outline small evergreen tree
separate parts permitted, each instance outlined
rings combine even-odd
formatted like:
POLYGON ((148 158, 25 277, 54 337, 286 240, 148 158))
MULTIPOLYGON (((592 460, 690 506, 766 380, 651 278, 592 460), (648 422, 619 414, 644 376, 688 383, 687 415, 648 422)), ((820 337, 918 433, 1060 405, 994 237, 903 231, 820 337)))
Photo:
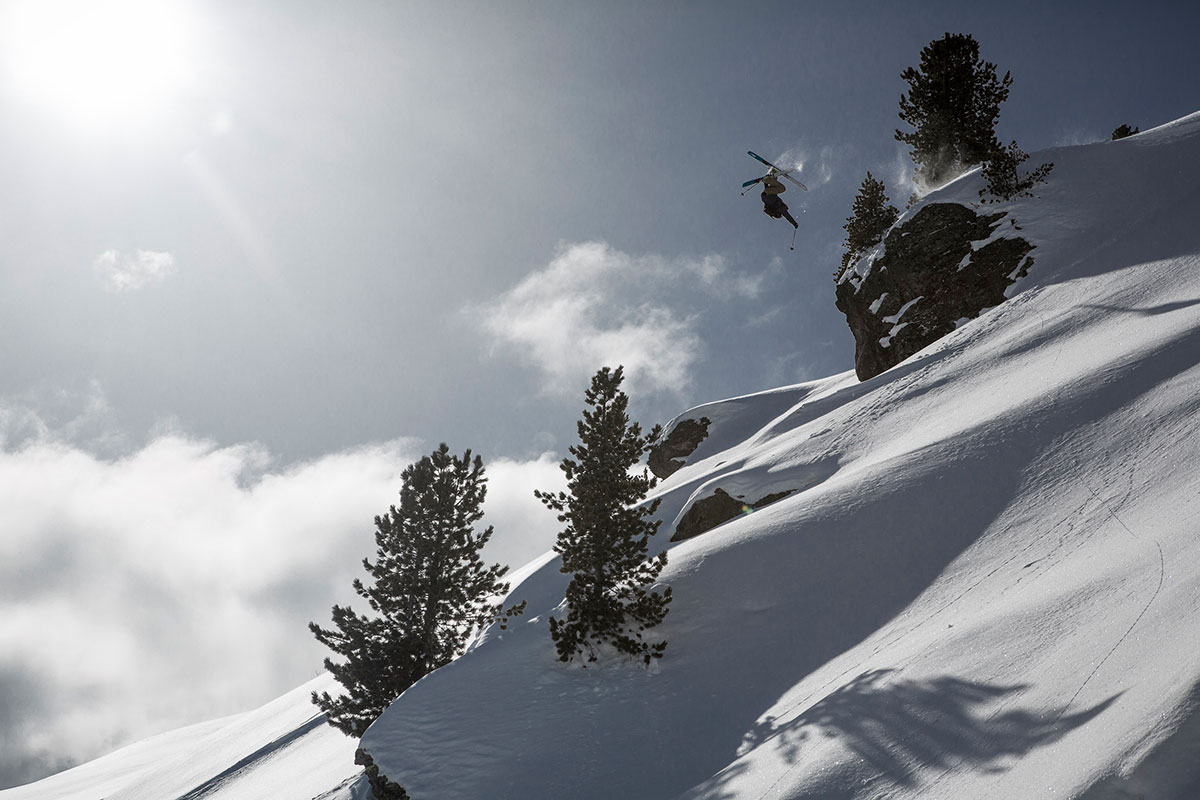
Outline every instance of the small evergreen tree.
POLYGON ((566 662, 586 652, 589 663, 597 660, 596 646, 605 642, 631 657, 642 658, 647 665, 664 654, 666 641, 650 642, 643 635, 666 617, 672 589, 649 591, 668 560, 665 552, 648 560, 648 541, 657 531, 660 521, 648 519, 656 512, 659 501, 643 504, 646 494, 657 483, 644 468, 640 475, 630 472, 662 430, 657 426, 645 437, 637 423, 630 424, 627 412, 628 398, 620 389, 624 368, 605 368, 596 373, 585 396, 588 407, 578 425, 580 443, 570 448, 571 457, 561 463, 569 491, 553 494, 535 491, 535 495, 567 525, 558 535, 554 549, 562 558, 561 571, 573 576, 566 590, 568 614, 565 620, 550 618, 550 629, 560 660, 566 662))
POLYGON ((999 113, 999 105, 1007 99, 1012 80, 1009 72, 998 78, 995 64, 980 60, 978 43, 971 35, 946 33, 942 39, 933 41, 920 52, 920 68, 908 67, 901 75, 911 89, 900 97, 900 118, 915 129, 911 132, 895 131, 895 139, 912 147, 911 156, 917 168, 917 179, 927 186, 936 187, 972 165, 983 163, 999 145, 994 132, 999 113))
POLYGON ((371 582, 353 581, 354 591, 367 601, 373 614, 362 616, 347 607, 333 606, 333 630, 310 623, 309 628, 318 640, 346 660, 339 665, 326 657, 324 665, 347 690, 341 697, 312 693, 312 702, 325 712, 329 723, 350 736, 360 737, 391 701, 419 679, 461 654, 469 636, 484 623, 522 613, 525 603, 502 610, 493 599, 509 589, 500 579, 508 570, 500 565, 484 566, 479 553, 492 535, 492 527, 476 532, 487 490, 482 460, 467 450, 461 460, 444 445, 407 468, 401 475, 400 507, 391 506, 388 515, 375 517, 377 561, 362 560, 371 582))
POLYGON ((1013 140, 1007 148, 999 148, 983 166, 982 173, 988 185, 979 192, 982 202, 991 202, 1032 196, 1032 187, 1043 182, 1053 167, 1053 163, 1044 163, 1025 176, 1019 176, 1018 167, 1030 157, 1013 140))
POLYGON ((1111 140, 1117 140, 1131 136, 1140 132, 1138 127, 1131 127, 1127 124, 1122 124, 1113 131, 1111 136, 1111 140))
POLYGON ((874 179, 868 171, 853 204, 852 214, 843 226, 847 233, 847 237, 844 243, 845 251, 842 257, 840 270, 835 274, 839 277, 868 250, 880 242, 887 231, 895 222, 899 215, 899 210, 890 204, 883 182, 874 179))

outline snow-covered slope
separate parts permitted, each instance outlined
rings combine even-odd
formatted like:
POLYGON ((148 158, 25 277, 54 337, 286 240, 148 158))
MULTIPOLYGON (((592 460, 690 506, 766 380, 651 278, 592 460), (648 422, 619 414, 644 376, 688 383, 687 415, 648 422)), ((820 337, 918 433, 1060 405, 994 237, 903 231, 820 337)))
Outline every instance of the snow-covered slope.
MULTIPOLYGON (((419 800, 837 798, 1049 798, 1190 800, 1200 796, 1200 615, 1200 442, 1195 434, 1200 390, 1200 114, 1126 140, 1035 153, 1029 163, 1056 162, 1037 198, 1002 205, 1036 246, 1031 274, 1010 289, 1011 300, 866 384, 851 374, 706 405, 682 416, 710 419, 710 433, 684 467, 660 486, 663 548, 676 519, 717 488, 752 498, 790 489, 786 498, 672 547, 663 580, 674 587, 675 601, 660 634, 670 642, 664 659, 649 669, 618 660, 583 667, 557 663, 547 628, 568 580, 549 557, 514 573, 514 597, 530 601, 527 614, 506 632, 488 631, 467 655, 411 687, 368 732, 363 744, 383 770, 419 800)), ((351 741, 315 718, 307 694, 330 683, 328 675, 254 712, 160 736, 27 787, 0 792, 0 800, 363 799, 351 741)), ((975 203, 981 178, 971 173, 925 201, 975 203)))
MULTIPOLYGON (((368 731, 363 743, 383 771, 419 800, 498 798, 1091 798, 1200 796, 1200 648, 1195 637, 1200 594, 1200 440, 1195 436, 1200 385, 1200 114, 1129 139, 1036 153, 1030 167, 1049 159, 1056 166, 1036 198, 1002 205, 1036 246, 1032 273, 1013 287, 1010 300, 888 372, 860 385, 851 375, 706 406, 685 416, 712 419, 711 434, 686 466, 661 485, 664 546, 674 519, 717 487, 748 498, 791 488, 789 497, 673 547, 661 580, 674 586, 675 602, 660 632, 670 646, 652 670, 618 660, 585 668, 557 663, 545 623, 561 600, 566 579, 551 560, 513 591, 530 609, 509 632, 491 632, 467 655, 415 685, 368 731)), ((931 201, 976 202, 981 182, 976 172, 939 191, 931 201)))
POLYGON ((213 798, 217 800, 313 800, 366 800, 363 790, 350 786, 361 770, 353 764, 356 743, 328 725, 309 700, 310 692, 334 691, 339 685, 326 674, 254 711, 193 726, 139 742, 91 762, 23 787, 0 791, 2 800, 160 800, 213 798))

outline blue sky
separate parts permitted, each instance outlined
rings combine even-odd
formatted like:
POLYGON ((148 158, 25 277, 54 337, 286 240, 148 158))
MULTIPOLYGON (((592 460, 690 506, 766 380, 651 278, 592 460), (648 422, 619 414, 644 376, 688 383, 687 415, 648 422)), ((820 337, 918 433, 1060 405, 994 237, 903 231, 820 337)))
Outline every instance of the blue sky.
MULTIPOLYGON (((519 565, 554 535, 528 491, 547 482, 572 439, 588 377, 603 364, 625 363, 634 416, 647 424, 665 421, 692 405, 851 369, 854 342, 832 299, 845 217, 867 169, 884 181, 898 206, 911 191, 908 155, 893 139, 903 68, 917 64, 920 48, 948 31, 974 34, 985 58, 1014 75, 997 133, 1028 151, 1103 139, 1121 122, 1148 128, 1197 110, 1197 13, 1174 3, 601 3, 265 2, 3 0, 0 163, 0 423, 9 543, 0 581, 4 609, 97 608, 123 649, 95 676, 46 671, 61 646, 13 623, 0 636, 0 674, 0 703, 32 684, 5 739, 0 785, 44 772, 55 761, 29 730, 57 731, 70 760, 157 728, 250 706, 309 677, 320 661, 303 623, 350 599, 345 590, 370 542, 370 518, 391 503, 402 466, 442 441, 492 462, 496 558, 519 565), (789 226, 762 215, 756 195, 739 197, 740 183, 761 173, 746 151, 799 164, 810 192, 785 195, 801 225, 792 253, 789 226), (147 667, 140 651, 206 614, 213 638, 179 646, 179 662, 147 667), (119 576, 138 574, 173 613, 146 610, 146 594, 61 576, 94 576, 101 552, 119 576), (129 680, 168 694, 180 683, 202 698, 171 715, 136 705, 129 680), (259 579, 216 580, 272 546, 294 550, 259 579), (95 690, 103 720, 65 720, 73 698, 95 690), (245 675, 195 687, 235 653, 246 662, 245 675), (186 580, 162 578, 180 553, 204 565, 186 580), (102 525, 88 516, 86 503, 111 503, 102 525), (211 531, 243 531, 240 549, 211 531), (136 606, 140 628, 121 627, 136 606), (165 561, 143 564, 150 547, 165 561)), ((77 637, 106 626, 79 611, 77 637)))

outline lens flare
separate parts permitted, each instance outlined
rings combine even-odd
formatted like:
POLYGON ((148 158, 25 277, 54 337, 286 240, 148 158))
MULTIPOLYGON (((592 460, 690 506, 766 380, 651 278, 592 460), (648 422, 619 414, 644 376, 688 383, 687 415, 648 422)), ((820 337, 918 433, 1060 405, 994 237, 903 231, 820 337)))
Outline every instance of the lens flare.
POLYGON ((176 0, 114 0, 102 3, 89 0, 28 0, 6 4, 3 23, 4 64, 8 82, 18 94, 63 116, 66 121, 82 125, 125 124, 155 113, 193 80, 193 34, 195 19, 186 5, 176 0))

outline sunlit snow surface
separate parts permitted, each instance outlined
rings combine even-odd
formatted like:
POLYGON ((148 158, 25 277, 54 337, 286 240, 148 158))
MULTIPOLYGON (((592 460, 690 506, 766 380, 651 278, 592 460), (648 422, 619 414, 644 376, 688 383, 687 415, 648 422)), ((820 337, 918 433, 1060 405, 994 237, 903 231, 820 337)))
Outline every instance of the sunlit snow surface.
MULTIPOLYGON (((508 632, 492 631, 471 653, 412 687, 367 733, 363 747, 416 798, 877 798, 1200 797, 1200 724, 1194 714, 1200 670, 1200 475, 1200 366, 1200 115, 1128 139, 1036 153, 1027 164, 1056 163, 1038 198, 998 204, 1036 247, 1033 267, 1005 303, 877 378, 860 385, 851 374, 702 407, 683 416, 712 419, 712 433, 685 467, 660 486, 665 533, 691 502, 719 488, 750 499, 790 488, 788 498, 673 547, 661 580, 674 587, 675 602, 659 632, 669 643, 665 658, 651 670, 615 660, 584 668, 557 663, 545 621, 561 600, 566 579, 551 560, 513 592, 530 603, 526 618, 508 632)), ((977 203, 981 177, 973 172, 926 200, 977 203)))
MULTIPOLYGON (((386 773, 419 800, 880 798, 1051 798, 1191 800, 1200 796, 1200 614, 1200 440, 1200 114, 1126 140, 1034 153, 1027 165, 1056 164, 1036 198, 988 206, 1008 213, 1036 248, 1031 272, 1009 291, 1012 299, 875 379, 859 384, 852 373, 699 407, 680 418, 710 418, 710 434, 679 472, 660 485, 661 548, 688 505, 718 489, 752 500, 787 489, 788 497, 673 547, 662 581, 674 587, 675 603, 658 633, 669 642, 665 658, 650 669, 611 658, 586 668, 558 664, 545 622, 562 600, 566 580, 553 557, 514 572, 514 597, 530 606, 509 631, 491 630, 462 658, 411 687, 367 733, 363 744, 386 773)), ((327 675, 255 712, 160 736, 31 786, 0 792, 0 800, 163 800, 167 798, 362 798, 351 741, 314 718, 308 692, 331 683, 327 675)), ((923 201, 977 203, 981 177, 969 174, 923 201)))
POLYGON ((338 686, 328 673, 256 710, 231 717, 189 727, 139 742, 96 760, 29 785, 0 792, 2 800, 160 800, 214 798, 221 800, 366 800, 367 795, 351 786, 361 769, 352 763, 357 743, 326 724, 309 698, 312 691, 334 691, 338 686))

